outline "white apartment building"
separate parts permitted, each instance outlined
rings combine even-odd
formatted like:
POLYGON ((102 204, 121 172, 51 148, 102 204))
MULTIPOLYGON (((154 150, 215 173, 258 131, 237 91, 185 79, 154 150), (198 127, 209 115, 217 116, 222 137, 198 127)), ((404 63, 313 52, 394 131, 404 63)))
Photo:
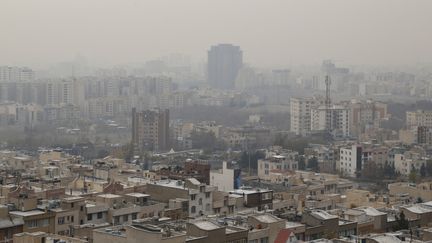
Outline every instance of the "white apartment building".
POLYGON ((258 160, 258 178, 265 180, 271 180, 271 173, 278 173, 290 171, 294 171, 298 169, 298 163, 295 158, 298 153, 296 152, 290 152, 292 153, 274 154, 267 154, 266 158, 258 160))
POLYGON ((356 177, 356 172, 361 171, 362 165, 362 150, 361 146, 357 145, 352 145, 351 147, 347 148, 341 148, 340 151, 340 159, 337 168, 339 172, 346 176, 352 177, 356 177))
POLYGON ((235 181, 240 179, 240 173, 239 169, 229 168, 228 167, 228 163, 224 161, 222 169, 215 171, 210 171, 210 185, 213 186, 217 186, 219 191, 221 191, 228 192, 239 188, 240 181, 235 181))
POLYGON ((290 131, 298 135, 304 136, 310 134, 311 128, 311 109, 318 105, 319 105, 319 101, 313 97, 307 98, 290 98, 290 131))
POLYGON ((420 126, 428 127, 432 127, 432 110, 428 111, 422 110, 419 110, 415 111, 407 111, 406 114, 406 124, 408 128, 412 128, 420 126))
POLYGON ((418 173, 423 165, 426 165, 427 160, 418 156, 408 153, 405 154, 395 154, 394 158, 394 162, 395 170, 401 174, 404 175, 409 175, 412 171, 413 167, 418 173))
MULTIPOLYGON (((346 137, 350 136, 350 109, 343 106, 335 105, 329 109, 331 119, 330 122, 330 127, 332 134, 336 137, 346 137)), ((325 106, 320 106, 311 109, 311 131, 322 131, 326 130, 327 126, 327 110, 325 106)))
POLYGON ((80 107, 80 109, 84 109, 85 103, 85 87, 82 81, 77 80, 73 79, 71 80, 53 80, 46 83, 46 104, 51 105, 63 104, 74 105, 80 107))
POLYGON ((25 67, 18 67, 0 66, 0 82, 19 81, 29 81, 34 80, 35 76, 34 71, 29 68, 25 67))

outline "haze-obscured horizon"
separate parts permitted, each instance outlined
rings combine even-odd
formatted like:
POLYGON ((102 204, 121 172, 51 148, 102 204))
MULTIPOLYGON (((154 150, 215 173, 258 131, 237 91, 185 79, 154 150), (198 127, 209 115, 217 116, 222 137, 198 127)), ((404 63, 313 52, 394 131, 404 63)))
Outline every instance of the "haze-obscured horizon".
POLYGON ((130 63, 140 63, 172 53, 181 53, 189 55, 196 60, 204 60, 211 45, 222 43, 232 43, 242 48, 246 62, 259 66, 282 66, 319 63, 324 59, 329 58, 350 64, 385 65, 407 65, 432 62, 432 31, 430 25, 432 21, 432 1, 401 1, 397 0, 361 1, 334 0, 328 1, 292 1, 220 0, 216 1, 194 0, 170 1, 166 0, 148 1, 117 0, 69 1, 49 0, 27 1, 5 1, 0 4, 0 27, 2 31, 0 50, 0 65, 26 65, 39 67, 74 58, 78 54, 85 56, 93 65, 112 65, 130 63))

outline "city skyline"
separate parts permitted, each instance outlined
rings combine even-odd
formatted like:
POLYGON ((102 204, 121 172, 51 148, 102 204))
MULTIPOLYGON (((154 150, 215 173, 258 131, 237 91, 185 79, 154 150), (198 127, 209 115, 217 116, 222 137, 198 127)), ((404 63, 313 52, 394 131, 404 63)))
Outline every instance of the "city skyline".
POLYGON ((218 2, 185 0, 180 2, 152 1, 57 1, 45 0, 24 2, 12 1, 4 1, 0 10, 0 26, 5 34, 2 39, 0 65, 8 65, 45 67, 53 63, 69 60, 78 53, 87 57, 90 63, 96 65, 112 65, 143 62, 170 53, 187 53, 197 60, 205 60, 206 52, 209 46, 219 43, 231 43, 240 46, 244 51, 245 60, 257 66, 285 66, 301 64, 318 63, 323 59, 332 59, 351 64, 385 65, 401 65, 432 62, 430 53, 432 34, 428 29, 428 23, 432 22, 432 18, 428 11, 432 6, 431 1, 417 1, 413 2, 401 1, 369 1, 349 2, 336 0, 323 2, 307 1, 238 1, 234 3, 223 1, 218 2))

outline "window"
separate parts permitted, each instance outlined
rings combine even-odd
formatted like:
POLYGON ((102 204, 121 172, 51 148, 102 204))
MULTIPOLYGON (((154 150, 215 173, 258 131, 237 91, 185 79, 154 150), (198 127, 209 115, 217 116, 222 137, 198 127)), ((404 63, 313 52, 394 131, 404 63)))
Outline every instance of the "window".
POLYGON ((199 205, 202 205, 202 198, 199 198, 199 205))
POLYGON ((137 218, 137 213, 132 213, 131 218, 132 216, 132 220, 136 220, 137 218))
POLYGON ((45 227, 49 225, 49 220, 47 219, 41 219, 37 221, 38 226, 41 227, 45 227))
POLYGON ((191 195, 190 196, 190 197, 192 201, 196 200, 196 196, 197 195, 193 194, 191 195))
POLYGON ((93 217, 92 218, 93 215, 92 214, 88 214, 87 216, 87 220, 91 221, 93 217))
POLYGON ((38 227, 38 223, 37 220, 30 220, 26 222, 26 224, 28 228, 34 228, 38 227))
POLYGON ((63 217, 59 217, 58 219, 58 223, 59 225, 63 225, 65 222, 65 218, 63 217))
POLYGON ((196 213, 196 208, 197 207, 193 206, 191 208, 191 213, 196 213))
POLYGON ((74 208, 74 203, 71 203, 71 208, 74 208))
POLYGON ((80 211, 83 211, 84 210, 84 206, 80 206, 80 211))
POLYGON ((98 212, 97 214, 97 218, 100 219, 104 218, 103 217, 103 213, 102 212, 98 212))
POLYGON ((210 192, 206 192, 205 196, 206 198, 210 198, 210 194, 211 196, 210 192))
POLYGON ((71 222, 74 223, 74 216, 71 216, 71 222))
POLYGON ((123 215, 123 222, 127 222, 129 217, 128 216, 130 215, 123 215))

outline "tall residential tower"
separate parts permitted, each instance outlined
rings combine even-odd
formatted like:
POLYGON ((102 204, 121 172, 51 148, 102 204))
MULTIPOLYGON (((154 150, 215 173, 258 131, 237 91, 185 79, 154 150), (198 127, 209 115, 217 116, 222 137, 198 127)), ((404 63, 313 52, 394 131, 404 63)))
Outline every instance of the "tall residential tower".
POLYGON ((133 108, 132 113, 132 144, 135 150, 140 151, 164 151, 169 149, 169 110, 148 110, 137 112, 135 108, 133 108))
POLYGON ((207 68, 208 81, 211 87, 215 88, 224 89, 233 89, 235 85, 235 80, 243 64, 243 55, 242 51, 239 46, 235 46, 230 44, 221 44, 214 46, 212 46, 208 52, 208 70, 207 68))

